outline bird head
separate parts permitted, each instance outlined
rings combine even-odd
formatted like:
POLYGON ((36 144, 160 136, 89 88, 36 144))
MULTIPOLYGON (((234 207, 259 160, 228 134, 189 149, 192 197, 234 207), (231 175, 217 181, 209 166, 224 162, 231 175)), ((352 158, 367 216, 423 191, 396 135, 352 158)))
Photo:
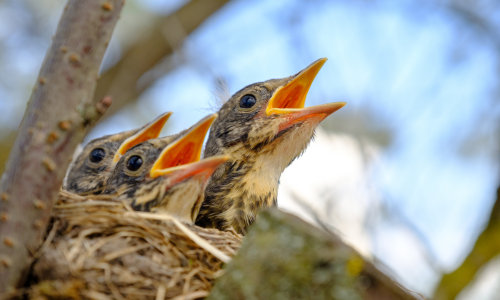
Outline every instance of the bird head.
POLYGON ((327 59, 323 58, 311 63, 307 68, 292 76, 280 79, 274 79, 250 85, 235 93, 220 109, 218 118, 212 127, 205 152, 205 156, 220 154, 229 155, 236 159, 242 156, 247 156, 253 152, 261 156, 266 153, 271 155, 274 161, 281 164, 283 169, 306 148, 318 124, 326 117, 344 106, 345 102, 337 102, 309 107, 305 107, 306 96, 315 77, 327 59))
POLYGON ((305 107, 306 96, 315 77, 326 61, 325 57, 314 62, 295 75, 280 79, 273 79, 247 86, 236 93, 218 111, 219 117, 212 126, 205 151, 205 157, 216 155, 226 155, 230 157, 228 161, 216 170, 209 182, 206 192, 206 198, 197 221, 198 225, 224 229, 232 226, 236 231, 243 233, 254 220, 260 208, 276 205, 279 179, 285 168, 306 149, 318 124, 328 116, 344 106, 345 102, 337 102, 309 107, 305 107))
POLYGON ((207 182, 215 169, 222 163, 226 161, 228 157, 220 156, 212 157, 208 159, 200 160, 204 137, 217 115, 213 114, 203 119, 189 129, 174 136, 150 140, 134 147, 125 153, 118 163, 113 173, 108 180, 108 185, 105 193, 117 193, 121 199, 129 202, 135 210, 158 212, 164 212, 175 215, 188 222, 194 222, 203 198, 203 192, 207 182))
POLYGON ((131 148, 147 140, 157 138, 166 122, 172 113, 168 112, 161 115, 151 122, 138 129, 105 136, 91 141, 87 144, 73 161, 70 166, 65 181, 65 190, 82 195, 95 194, 102 192, 103 187, 117 162, 124 153, 131 148))

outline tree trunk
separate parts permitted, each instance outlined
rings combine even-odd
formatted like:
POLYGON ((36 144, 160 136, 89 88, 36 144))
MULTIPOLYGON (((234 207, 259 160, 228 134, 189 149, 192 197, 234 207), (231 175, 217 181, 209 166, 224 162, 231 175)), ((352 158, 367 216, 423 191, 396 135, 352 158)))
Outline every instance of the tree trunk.
POLYGON ((110 98, 106 98, 99 102, 93 101, 93 97, 99 68, 116 23, 123 5, 123 0, 70 0, 65 8, 51 46, 48 51, 22 121, 4 173, 0 185, 0 210, 1 216, 0 239, 0 294, 11 291, 22 283, 23 277, 31 263, 33 255, 41 245, 51 213, 52 201, 56 198, 67 168, 75 148, 83 139, 86 132, 106 110, 110 103, 110 98))

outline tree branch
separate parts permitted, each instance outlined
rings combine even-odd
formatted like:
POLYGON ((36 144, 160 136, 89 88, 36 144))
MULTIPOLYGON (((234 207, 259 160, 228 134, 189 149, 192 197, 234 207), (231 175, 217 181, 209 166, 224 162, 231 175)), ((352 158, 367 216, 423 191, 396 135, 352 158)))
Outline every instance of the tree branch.
POLYGON ((326 233, 295 216, 276 209, 270 209, 261 213, 251 228, 236 256, 225 267, 225 273, 217 279, 208 300, 243 299, 339 299, 348 300, 352 299, 363 300, 413 300, 420 299, 419 295, 406 289, 392 280, 335 235, 326 233))
POLYGON ((100 99, 107 95, 113 96, 114 104, 108 112, 108 116, 110 116, 129 103, 136 100, 140 93, 152 83, 151 81, 139 88, 137 86, 138 80, 148 71, 157 65, 160 61, 174 52, 174 50, 181 46, 185 38, 197 28, 209 17, 230 0, 192 0, 177 11, 161 19, 158 24, 154 27, 147 37, 139 41, 125 53, 121 59, 116 65, 109 69, 100 77, 95 94, 94 99, 100 99))
POLYGON ((473 248, 461 266, 451 273, 444 275, 435 293, 435 300, 440 300, 455 299, 458 294, 471 282, 478 270, 495 257, 500 254, 500 187, 497 191, 497 198, 491 213, 488 225, 480 235, 477 240, 473 248))
POLYGON ((32 257, 42 242, 51 213, 52 202, 56 197, 75 147, 80 143, 89 127, 96 122, 110 104, 109 97, 100 101, 92 101, 99 68, 116 23, 123 5, 123 0, 69 0, 58 26, 52 45, 48 51, 22 121, 0 185, 0 210, 1 216, 0 239, 0 293, 8 292, 22 284, 24 274, 32 261, 32 257))
MULTIPOLYGON (((197 28, 209 17, 230 0, 192 0, 172 14, 160 19, 148 35, 137 42, 125 52, 118 63, 106 71, 100 76, 94 96, 95 101, 99 100, 108 95, 112 95, 115 103, 108 111, 106 118, 114 114, 128 104, 136 100, 142 92, 146 89, 157 79, 158 75, 153 78, 149 78, 138 87, 137 83, 142 76, 172 54, 175 50, 181 46, 185 38, 197 28)), ((13 139, 1 139, 0 145, 7 153, 13 144, 13 139)), ((0 155, 0 173, 3 169, 3 162, 7 159, 0 155)), ((168 73, 169 69, 161 69, 162 73, 168 73)))

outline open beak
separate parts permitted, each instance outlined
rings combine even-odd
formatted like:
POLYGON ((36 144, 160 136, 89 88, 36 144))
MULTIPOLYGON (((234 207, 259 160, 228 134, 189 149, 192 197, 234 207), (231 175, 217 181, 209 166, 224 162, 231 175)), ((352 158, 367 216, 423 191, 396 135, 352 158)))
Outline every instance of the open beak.
POLYGON ((153 139, 158 137, 165 124, 173 112, 168 112, 161 115, 151 122, 145 126, 135 134, 125 140, 120 146, 115 155, 113 159, 113 163, 117 163, 125 152, 131 148, 141 143, 150 139, 153 139))
POLYGON ((217 118, 217 114, 213 114, 206 117, 190 128, 187 132, 165 148, 163 150, 155 162, 150 172, 150 177, 154 178, 165 174, 164 170, 198 161, 200 160, 202 148, 205 136, 213 122, 217 118))
POLYGON ((343 102, 337 102, 304 108, 307 94, 311 85, 319 71, 327 60, 326 58, 321 58, 311 64, 295 76, 283 86, 277 89, 270 100, 266 109, 266 113, 268 116, 273 114, 282 116, 287 120, 280 125, 281 130, 300 120, 315 116, 322 115, 323 119, 332 113, 343 107, 347 103, 343 102))
POLYGON ((171 180, 170 183, 171 186, 176 184, 190 177, 197 176, 206 183, 215 170, 222 164, 228 160, 230 156, 214 156, 202 160, 186 164, 164 169, 160 170, 156 170, 155 177, 169 175, 171 180))

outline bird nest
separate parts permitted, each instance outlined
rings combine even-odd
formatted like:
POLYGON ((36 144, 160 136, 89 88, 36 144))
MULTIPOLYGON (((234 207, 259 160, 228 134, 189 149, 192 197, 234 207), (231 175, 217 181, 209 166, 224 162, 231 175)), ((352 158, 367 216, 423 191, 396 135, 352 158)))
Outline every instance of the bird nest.
POLYGON ((29 292, 30 298, 117 299, 197 299, 207 296, 213 285, 215 279, 222 274, 222 265, 230 260, 239 248, 242 237, 234 232, 203 228, 183 223, 176 219, 167 215, 145 213, 133 211, 127 203, 116 201, 111 197, 100 196, 84 197, 61 191, 58 201, 54 206, 52 226, 33 267, 29 292))

